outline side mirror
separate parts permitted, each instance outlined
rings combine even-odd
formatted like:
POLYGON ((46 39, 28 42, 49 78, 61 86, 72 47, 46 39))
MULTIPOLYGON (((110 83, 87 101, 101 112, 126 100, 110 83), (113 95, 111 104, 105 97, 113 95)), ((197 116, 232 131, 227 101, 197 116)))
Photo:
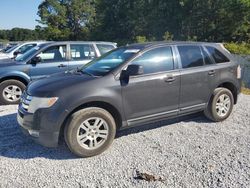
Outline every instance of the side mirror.
POLYGON ((143 66, 139 65, 135 65, 137 64, 133 65, 129 65, 126 70, 122 70, 122 71, 120 75, 120 80, 122 85, 125 85, 129 83, 129 77, 131 76, 142 75, 144 73, 143 70, 143 66))
POLYGON ((18 50, 13 53, 14 57, 17 57, 20 53, 21 55, 21 51, 18 50))
POLYGON ((132 76, 141 75, 143 74, 143 66, 142 65, 138 65, 134 64, 135 65, 129 65, 126 70, 126 71, 128 75, 128 76, 132 76))
POLYGON ((30 64, 36 64, 42 61, 41 57, 39 56, 35 56, 37 57, 32 58, 30 62, 30 64))

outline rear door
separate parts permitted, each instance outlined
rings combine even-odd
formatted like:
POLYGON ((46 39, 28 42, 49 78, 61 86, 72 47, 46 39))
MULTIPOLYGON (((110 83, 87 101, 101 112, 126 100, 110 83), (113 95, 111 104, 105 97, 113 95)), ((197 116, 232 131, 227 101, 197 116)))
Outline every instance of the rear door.
POLYGON ((66 57, 67 57, 66 44, 64 45, 54 45, 47 48, 35 56, 35 57, 39 56, 41 58, 41 62, 40 62, 36 64, 30 64, 30 76, 32 80, 41 78, 54 73, 63 72, 67 70, 68 70, 68 61, 66 57))
POLYGON ((196 45, 178 45, 177 48, 179 52, 180 69, 181 78, 180 101, 180 113, 183 114, 204 109, 211 95, 211 90, 213 90, 214 85, 219 78, 219 75, 217 71, 214 67, 214 63, 209 56, 202 46, 196 45))
POLYGON ((70 44, 70 60, 68 64, 69 68, 70 69, 74 69, 78 67, 80 67, 84 65, 92 60, 97 57, 96 51, 95 50, 93 44, 70 44))
POLYGON ((131 64, 143 65, 144 75, 134 76, 129 78, 129 83, 122 87, 122 92, 124 108, 126 115, 129 124, 139 123, 144 121, 162 118, 178 114, 179 93, 180 85, 180 78, 179 71, 175 69, 175 60, 173 56, 173 49, 169 46, 160 47, 154 48, 144 53, 131 62, 131 64))

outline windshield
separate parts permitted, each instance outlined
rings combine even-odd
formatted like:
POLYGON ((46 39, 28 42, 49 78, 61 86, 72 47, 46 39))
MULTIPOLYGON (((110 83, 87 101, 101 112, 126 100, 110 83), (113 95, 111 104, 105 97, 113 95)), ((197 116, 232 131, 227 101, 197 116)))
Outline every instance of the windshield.
POLYGON ((131 58, 137 53, 141 50, 139 49, 129 49, 125 47, 123 48, 119 48, 107 53, 107 54, 104 55, 97 59, 92 61, 84 66, 81 70, 83 72, 96 76, 104 76, 131 58))
POLYGON ((15 58, 17 59, 14 60, 21 62, 19 61, 24 61, 28 60, 31 56, 35 55, 35 53, 41 48, 38 46, 36 47, 35 47, 31 49, 25 53, 15 58))

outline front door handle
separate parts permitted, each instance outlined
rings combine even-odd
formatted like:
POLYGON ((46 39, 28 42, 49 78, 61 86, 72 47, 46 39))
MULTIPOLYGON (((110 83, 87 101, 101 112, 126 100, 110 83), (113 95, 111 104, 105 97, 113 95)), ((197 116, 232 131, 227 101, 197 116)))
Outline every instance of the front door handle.
POLYGON ((57 66, 59 67, 57 68, 63 68, 67 66, 63 64, 61 64, 57 66))
POLYGON ((211 70, 207 73, 211 76, 215 75, 215 70, 211 70))
POLYGON ((175 81, 175 80, 174 76, 166 76, 164 79, 165 82, 171 83, 175 81))

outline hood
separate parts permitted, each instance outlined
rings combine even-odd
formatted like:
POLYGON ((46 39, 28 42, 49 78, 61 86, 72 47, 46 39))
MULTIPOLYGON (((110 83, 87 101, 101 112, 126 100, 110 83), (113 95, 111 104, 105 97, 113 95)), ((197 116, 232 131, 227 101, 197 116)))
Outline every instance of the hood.
POLYGON ((50 97, 59 96, 61 92, 64 93, 71 89, 72 86, 72 89, 75 85, 79 85, 85 82, 87 82, 91 80, 96 79, 96 77, 94 77, 80 73, 68 72, 63 72, 65 73, 61 73, 55 74, 50 76, 39 80, 33 81, 28 85, 27 90, 27 94, 32 96, 41 97, 50 97))
POLYGON ((6 67, 19 65, 26 64, 23 62, 19 62, 12 59, 0 59, 0 67, 6 67))

